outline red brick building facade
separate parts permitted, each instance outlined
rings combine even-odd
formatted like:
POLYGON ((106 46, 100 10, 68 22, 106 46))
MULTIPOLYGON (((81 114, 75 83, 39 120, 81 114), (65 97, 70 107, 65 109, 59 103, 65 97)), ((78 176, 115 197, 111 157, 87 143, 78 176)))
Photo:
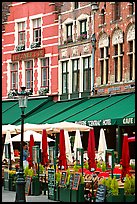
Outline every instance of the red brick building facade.
POLYGON ((95 88, 97 94, 104 94, 122 92, 129 92, 135 90, 135 4, 132 2, 100 2, 98 11, 95 15, 95 26, 96 42, 95 65, 95 88))
POLYGON ((63 99, 80 98, 86 96, 111 94, 112 93, 131 92, 135 90, 135 4, 132 2, 97 2, 98 9, 95 11, 92 10, 92 2, 64 2, 60 12, 59 21, 59 78, 60 76, 59 85, 59 98, 63 99), (94 56, 92 42, 92 37, 95 33, 95 58, 94 56))
POLYGON ((12 2, 9 8, 9 15, 5 24, 5 29, 2 34, 2 95, 3 99, 8 97, 12 97, 12 93, 20 90, 20 86, 26 86, 27 90, 31 90, 33 96, 45 95, 45 91, 47 95, 52 95, 56 97, 58 93, 58 32, 58 19, 57 10, 59 6, 59 2, 55 3, 49 2, 12 2))

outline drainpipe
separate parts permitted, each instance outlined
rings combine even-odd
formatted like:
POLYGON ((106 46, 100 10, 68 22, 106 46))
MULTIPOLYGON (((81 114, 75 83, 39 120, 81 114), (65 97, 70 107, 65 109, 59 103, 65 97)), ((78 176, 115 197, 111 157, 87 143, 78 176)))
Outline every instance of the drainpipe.
POLYGON ((91 94, 94 95, 94 69, 95 55, 95 45, 96 41, 95 37, 95 33, 94 32, 91 38, 92 50, 91 68, 91 77, 92 75, 91 84, 92 82, 91 86, 92 90, 91 89, 91 94))
POLYGON ((97 2, 92 2, 91 5, 91 9, 93 12, 93 17, 92 24, 93 22, 93 27, 92 34, 93 32, 91 39, 92 48, 92 52, 91 67, 91 77, 92 75, 91 84, 91 95, 94 95, 94 69, 95 55, 95 46, 96 42, 95 33, 95 14, 98 9, 98 5, 97 2))

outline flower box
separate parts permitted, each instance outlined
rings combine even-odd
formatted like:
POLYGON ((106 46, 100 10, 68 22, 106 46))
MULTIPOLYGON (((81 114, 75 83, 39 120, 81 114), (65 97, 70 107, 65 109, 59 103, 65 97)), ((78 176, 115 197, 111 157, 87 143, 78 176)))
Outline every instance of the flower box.
POLYGON ((135 202, 135 194, 133 195, 124 195, 124 202, 135 202))
POLYGON ((59 200, 60 198, 60 202, 70 202, 70 188, 62 187, 60 187, 59 198, 60 196, 59 200))

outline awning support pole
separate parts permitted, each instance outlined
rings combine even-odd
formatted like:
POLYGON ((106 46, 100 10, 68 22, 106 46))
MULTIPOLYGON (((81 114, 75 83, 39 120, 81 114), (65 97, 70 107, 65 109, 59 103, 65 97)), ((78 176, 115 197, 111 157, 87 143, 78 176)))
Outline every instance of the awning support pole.
POLYGON ((120 163, 121 155, 121 138, 122 140, 121 135, 121 129, 119 125, 118 128, 118 163, 120 163))

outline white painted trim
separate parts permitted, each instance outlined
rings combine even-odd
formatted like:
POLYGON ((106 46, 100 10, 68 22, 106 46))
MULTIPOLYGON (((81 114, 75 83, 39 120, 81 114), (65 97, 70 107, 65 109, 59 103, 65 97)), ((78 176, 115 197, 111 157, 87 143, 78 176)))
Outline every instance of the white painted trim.
POLYGON ((38 18, 42 18, 43 14, 41 12, 40 14, 32 15, 34 16, 29 16, 29 20, 33 20, 38 18))
POLYGON ((26 86, 25 80, 26 82, 25 77, 25 61, 22 61, 22 86, 26 86))
POLYGON ((55 44, 51 44, 43 45, 43 47, 47 47, 56 46, 57 45, 58 47, 58 43, 53 43, 55 44))
POLYGON ((52 57, 58 57, 60 55, 58 54, 51 54, 52 57))
POLYGON ((15 21, 9 21, 5 22, 5 24, 8 24, 15 23, 15 21))
POLYGON ((3 54, 10 54, 14 53, 13 49, 12 51, 3 52, 3 54))
POLYGON ((62 81, 61 70, 61 61, 59 61, 58 74, 58 89, 59 93, 57 94, 61 95, 62 91, 62 87, 61 89, 62 85, 62 81))
POLYGON ((4 47, 15 46, 13 45, 15 44, 7 44, 5 45, 2 46, 4 47))
POLYGON ((43 14, 43 17, 51 15, 53 15, 53 12, 49 13, 43 14))
POLYGON ((43 26, 43 28, 46 28, 54 26, 58 26, 59 23, 53 23, 55 24, 51 24, 43 26))
POLYGON ((10 90, 11 81, 10 74, 10 68, 11 64, 12 63, 8 62, 7 67, 7 94, 10 90))
POLYGON ((5 36, 6 35, 14 35, 14 32, 8 32, 10 33, 6 33, 2 34, 5 36))
POLYGON ((53 65, 55 66, 51 66, 51 68, 58 68, 58 65, 53 65))
POLYGON ((26 22, 27 21, 27 17, 22 18, 16 19, 15 18, 15 23, 20 23, 25 21, 26 22))
POLYGON ((12 7, 20 5, 25 3, 29 3, 27 2, 19 2, 21 3, 17 3, 11 4, 12 7))
POLYGON ((58 36, 53 36, 51 37, 43 38, 43 42, 45 40, 56 39, 57 38, 58 40, 58 36))
POLYGON ((38 87, 37 95, 39 90, 40 90, 41 82, 41 60, 42 59, 38 58, 38 64, 37 62, 38 66, 38 72, 37 70, 38 74, 38 78, 37 76, 38 82, 37 88, 38 87))

